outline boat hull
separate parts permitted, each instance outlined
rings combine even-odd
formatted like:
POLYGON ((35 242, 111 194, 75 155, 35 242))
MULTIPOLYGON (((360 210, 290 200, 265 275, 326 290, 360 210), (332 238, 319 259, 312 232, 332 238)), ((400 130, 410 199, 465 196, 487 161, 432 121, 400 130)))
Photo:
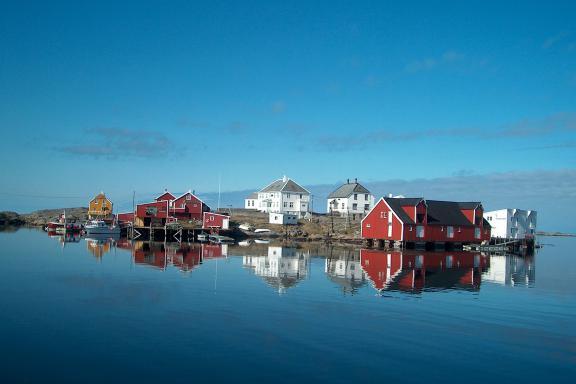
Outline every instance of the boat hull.
POLYGON ((100 227, 94 228, 87 227, 86 226, 85 231, 87 235, 105 235, 116 236, 120 235, 120 231, 121 231, 119 227, 105 228, 100 227))

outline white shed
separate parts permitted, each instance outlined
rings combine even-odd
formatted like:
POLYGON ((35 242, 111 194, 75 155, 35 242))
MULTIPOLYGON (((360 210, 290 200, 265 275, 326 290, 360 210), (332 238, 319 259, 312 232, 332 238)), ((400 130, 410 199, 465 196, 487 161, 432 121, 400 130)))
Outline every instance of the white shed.
POLYGON ((269 223, 271 224, 292 225, 296 225, 298 222, 298 216, 294 214, 279 213, 275 213, 271 212, 269 215, 269 223))

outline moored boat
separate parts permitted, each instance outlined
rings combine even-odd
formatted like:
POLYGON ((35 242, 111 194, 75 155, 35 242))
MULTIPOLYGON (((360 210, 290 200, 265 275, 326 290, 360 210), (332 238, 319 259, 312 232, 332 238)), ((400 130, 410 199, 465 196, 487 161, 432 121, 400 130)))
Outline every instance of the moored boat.
POLYGON ((114 224, 108 225, 105 221, 101 220, 93 220, 88 222, 85 226, 85 230, 87 235, 119 235, 121 230, 120 227, 114 224))

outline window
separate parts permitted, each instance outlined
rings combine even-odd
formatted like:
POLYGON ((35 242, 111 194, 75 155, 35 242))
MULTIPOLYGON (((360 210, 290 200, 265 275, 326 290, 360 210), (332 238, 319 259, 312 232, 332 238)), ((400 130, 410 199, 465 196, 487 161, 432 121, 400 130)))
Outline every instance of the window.
POLYGON ((189 195, 186 195, 186 200, 189 200, 187 201, 191 200, 191 195, 187 194, 189 195))
POLYGON ((293 208, 293 202, 290 202, 289 205, 290 208, 293 208))
POLYGON ((421 238, 425 237, 424 236, 424 226, 417 226, 416 229, 416 237, 421 238))
POLYGON ((476 239, 480 239, 480 237, 481 233, 480 228, 475 228, 475 237, 476 239))
POLYGON ((303 197, 302 193, 301 195, 300 193, 299 198, 302 199, 303 197))
POLYGON ((449 238, 453 238, 454 236, 454 227, 452 226, 448 226, 447 229, 447 237, 449 238))
POLYGON ((369 200, 369 194, 365 194, 364 198, 365 200, 369 200))
POLYGON ((364 206, 364 210, 367 211, 370 209, 370 205, 369 204, 365 204, 364 206))
POLYGON ((366 226, 366 228, 371 228, 371 224, 369 223, 367 223, 366 226))
POLYGON ((354 200, 357 200, 358 194, 354 194, 354 200))
POLYGON ((381 213, 380 211, 380 218, 382 219, 386 219, 387 217, 387 213, 386 211, 382 211, 381 213))
POLYGON ((354 203, 352 208, 353 210, 357 210, 357 208, 358 204, 356 203, 354 203))
POLYGON ((286 198, 290 198, 290 194, 288 192, 286 195, 286 198))
POLYGON ((287 206, 287 202, 284 202, 283 205, 285 209, 287 206))
POLYGON ((341 205, 341 209, 344 209, 345 208, 345 204, 343 202, 341 205))

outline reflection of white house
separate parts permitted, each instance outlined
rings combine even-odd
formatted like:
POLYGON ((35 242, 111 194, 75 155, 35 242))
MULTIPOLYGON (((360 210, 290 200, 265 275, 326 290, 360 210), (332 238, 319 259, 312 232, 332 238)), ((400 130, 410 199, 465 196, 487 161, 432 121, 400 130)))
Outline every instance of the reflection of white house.
POLYGON ((501 209, 499 210, 484 212, 484 217, 492 227, 491 234, 492 237, 496 237, 510 239, 521 239, 534 236, 537 224, 537 211, 514 209, 501 209))
POLYGON ((354 256, 350 255, 345 256, 341 256, 337 258, 326 258, 325 263, 325 272, 331 281, 341 286, 344 293, 350 293, 354 294, 358 288, 365 284, 365 273, 361 266, 359 255, 354 256))
POLYGON ((303 217, 306 213, 310 212, 310 192, 289 178, 285 176, 273 182, 255 194, 252 194, 245 199, 245 208, 258 210, 264 212, 285 213, 297 215, 299 217, 303 217))
POLYGON ((289 288, 295 285, 301 280, 308 277, 309 271, 309 253, 301 251, 295 248, 291 248, 274 246, 269 246, 267 256, 243 256, 243 266, 253 268, 255 274, 262 277, 268 284, 276 289, 279 293, 283 293, 289 288))
POLYGON ((506 285, 519 286, 532 285, 535 281, 535 265, 533 257, 523 257, 512 255, 490 255, 490 266, 487 271, 483 272, 482 277, 482 281, 506 285))
POLYGON ((362 216, 372 209, 374 205, 374 196, 363 186, 357 182, 357 178, 352 184, 349 180, 330 194, 327 199, 327 213, 333 212, 338 213, 343 216, 347 215, 362 216))

